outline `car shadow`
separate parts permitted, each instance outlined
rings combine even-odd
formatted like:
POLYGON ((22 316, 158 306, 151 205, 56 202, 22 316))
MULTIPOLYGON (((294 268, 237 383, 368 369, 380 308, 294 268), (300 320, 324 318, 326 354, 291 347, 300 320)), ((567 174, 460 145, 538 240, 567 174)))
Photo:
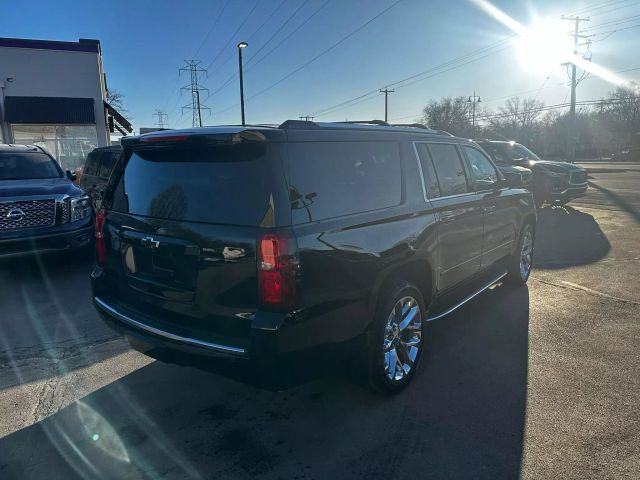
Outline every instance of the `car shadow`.
POLYGON ((410 387, 393 398, 375 394, 346 380, 344 375, 332 375, 279 392, 261 390, 206 371, 155 362, 100 389, 39 423, 0 439, 0 477, 9 478, 329 478, 417 478, 445 478, 508 479, 520 476, 527 393, 529 295, 527 288, 498 288, 484 293, 452 315, 429 324, 429 341, 421 370, 410 387))
POLYGON ((594 263, 606 256, 611 249, 610 243, 593 216, 569 206, 550 206, 538 210, 538 222, 536 232, 534 267, 546 269, 557 269, 594 263))
POLYGON ((640 223, 640 211, 620 195, 611 190, 604 187, 592 181, 589 181, 589 185, 597 190, 601 192, 610 199, 610 200, 624 211, 632 216, 636 221, 640 223))
POLYGON ((113 342, 118 336, 101 321, 93 308, 88 278, 93 266, 93 259, 85 252, 78 254, 53 254, 0 260, 0 304, 3 310, 0 319, 0 389, 61 374, 87 366, 127 350, 125 342, 113 342), (107 348, 110 344, 115 348, 107 348))

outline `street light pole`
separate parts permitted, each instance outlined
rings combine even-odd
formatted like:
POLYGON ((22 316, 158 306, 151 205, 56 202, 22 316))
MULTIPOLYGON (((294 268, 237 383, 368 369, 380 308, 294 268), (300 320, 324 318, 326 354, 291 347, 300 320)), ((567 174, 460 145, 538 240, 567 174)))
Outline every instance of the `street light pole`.
POLYGON ((480 96, 476 96, 475 89, 474 92, 472 96, 469 96, 468 101, 470 103, 472 103, 472 133, 475 138, 476 135, 475 128, 476 104, 481 102, 481 100, 480 96))
POLYGON ((245 42, 241 42, 237 45, 238 49, 239 72, 240 88, 241 114, 242 125, 245 126, 245 121, 244 98, 243 77, 243 73, 242 50, 249 45, 245 42))

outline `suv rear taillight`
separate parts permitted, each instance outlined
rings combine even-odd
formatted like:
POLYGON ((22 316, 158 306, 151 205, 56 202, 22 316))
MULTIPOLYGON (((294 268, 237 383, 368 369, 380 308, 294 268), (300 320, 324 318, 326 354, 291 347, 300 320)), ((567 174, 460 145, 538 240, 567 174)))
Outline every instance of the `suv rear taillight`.
POLYGON ((270 309, 285 311, 292 310, 295 305, 296 296, 297 268, 297 248, 295 239, 291 236, 279 232, 262 234, 259 238, 257 246, 258 254, 258 286, 261 305, 270 309))
POLYGON ((97 212, 95 219, 95 234, 96 256, 97 263, 101 266, 105 264, 106 258, 106 252, 104 236, 104 230, 105 220, 106 214, 104 209, 102 209, 97 212))

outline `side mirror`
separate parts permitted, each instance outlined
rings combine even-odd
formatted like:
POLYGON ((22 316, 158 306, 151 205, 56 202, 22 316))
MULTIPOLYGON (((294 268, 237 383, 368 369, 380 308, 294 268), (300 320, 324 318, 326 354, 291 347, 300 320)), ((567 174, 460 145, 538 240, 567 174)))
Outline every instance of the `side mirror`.
POLYGON ((71 170, 67 169, 66 172, 66 174, 67 178, 73 182, 75 182, 77 179, 77 175, 75 171, 76 170, 71 170))

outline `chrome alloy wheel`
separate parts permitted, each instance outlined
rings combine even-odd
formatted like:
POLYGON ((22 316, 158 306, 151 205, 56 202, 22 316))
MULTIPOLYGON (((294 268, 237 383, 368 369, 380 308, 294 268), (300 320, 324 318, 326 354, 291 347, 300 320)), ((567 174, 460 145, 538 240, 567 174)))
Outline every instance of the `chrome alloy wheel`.
POLYGON ((400 381, 413 370, 421 346, 422 328, 422 314, 419 303, 412 296, 405 296, 399 300, 389 315, 384 333, 383 350, 385 371, 388 378, 392 381, 400 381))
POLYGON ((523 235, 521 250, 520 255, 520 273, 522 280, 526 279, 531 269, 532 262, 533 248, 533 238, 532 233, 530 228, 527 228, 523 235))

